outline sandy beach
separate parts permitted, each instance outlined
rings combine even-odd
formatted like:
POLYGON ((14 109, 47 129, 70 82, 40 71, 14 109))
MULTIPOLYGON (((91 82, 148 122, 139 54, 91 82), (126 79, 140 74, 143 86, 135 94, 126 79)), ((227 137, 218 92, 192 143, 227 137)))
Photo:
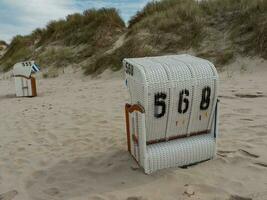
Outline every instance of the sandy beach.
POLYGON ((220 73, 220 133, 218 142, 216 159, 183 169, 179 168, 166 169, 146 176, 129 155, 127 151, 124 117, 124 104, 128 101, 129 97, 120 72, 116 73, 106 72, 99 78, 84 77, 79 71, 73 74, 67 71, 55 79, 44 79, 38 76, 38 98, 15 98, 14 80, 6 74, 1 76, 0 87, 0 200, 93 200, 181 200, 186 199, 195 200, 266 200, 267 196, 267 62, 261 59, 254 59, 240 58, 234 63, 226 67, 224 71, 220 73))

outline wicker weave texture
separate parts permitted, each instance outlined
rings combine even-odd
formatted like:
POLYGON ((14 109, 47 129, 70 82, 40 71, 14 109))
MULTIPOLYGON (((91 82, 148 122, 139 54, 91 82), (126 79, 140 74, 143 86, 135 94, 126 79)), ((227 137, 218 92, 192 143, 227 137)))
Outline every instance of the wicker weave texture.
POLYGON ((181 55, 179 56, 173 56, 172 58, 179 61, 186 63, 189 67, 192 73, 195 80, 193 98, 193 104, 188 132, 191 133, 198 132, 211 129, 211 121, 214 113, 215 107, 217 100, 217 88, 218 76, 215 67, 209 62, 205 60, 191 56, 187 55, 181 55), (201 110, 199 105, 201 104, 201 100, 203 89, 209 87, 211 92, 210 97, 210 104, 207 110, 201 110))
POLYGON ((144 172, 149 174, 157 170, 167 168, 179 166, 184 166, 206 160, 210 159, 214 156, 215 150, 215 141, 214 137, 210 134, 207 135, 193 136, 189 138, 184 138, 156 144, 150 145, 147 148, 148 165, 144 172))
MULTIPOLYGON (((168 75, 170 88, 170 93, 171 95, 169 101, 169 106, 168 121, 166 133, 166 138, 170 138, 176 136, 184 135, 188 134, 188 128, 192 105, 192 101, 189 101, 188 112, 184 113, 178 113, 179 98, 180 92, 186 89, 189 91, 189 96, 188 94, 187 99, 191 100, 192 98, 194 86, 194 80, 191 72, 188 66, 182 62, 175 60, 170 57, 165 56, 163 60, 161 57, 157 57, 151 58, 154 62, 158 62, 164 67, 168 75)), ((185 106, 181 107, 184 108, 185 106)))
POLYGON ((32 88, 31 79, 27 79, 23 77, 17 77, 13 78, 15 79, 15 84, 16 96, 19 97, 29 97, 33 95, 32 90, 32 88))
POLYGON ((160 169, 177 166, 187 165, 209 159, 213 157, 216 149, 216 139, 217 121, 215 121, 215 109, 217 101, 218 79, 218 74, 213 64, 206 60, 188 55, 174 55, 172 56, 149 57, 143 58, 125 59, 123 63, 126 73, 127 86, 130 93, 130 100, 131 104, 140 104, 144 109, 146 114, 136 113, 131 113, 131 134, 135 136, 139 142, 131 140, 132 148, 131 152, 140 165, 144 167, 146 173, 150 173, 160 169), (189 136, 207 131, 211 132, 205 135, 189 136), (186 135, 191 137, 175 139, 186 135), (157 95, 160 99, 155 99, 157 95), (159 112, 163 115, 158 116, 159 112), (159 143, 154 143, 158 141, 162 141, 159 143), (146 145, 147 141, 149 145, 146 145))
MULTIPOLYGON (((143 106, 146 111, 146 118, 145 116, 146 124, 146 133, 147 131, 146 138, 148 140, 155 140, 161 138, 165 138, 167 125, 168 114, 166 114, 160 118, 154 118, 155 110, 154 102, 155 100, 155 94, 159 94, 163 93, 167 95, 166 102, 168 102, 170 97, 169 88, 170 88, 167 74, 164 68, 159 63, 155 63, 147 59, 143 58, 135 59, 132 63, 131 60, 127 60, 136 68, 143 72, 144 80, 138 82, 138 78, 135 77, 140 75, 140 73, 136 72, 138 70, 134 70, 134 74, 133 76, 126 74, 126 76, 131 98, 131 104, 139 104, 143 106), (146 86, 147 93, 145 93, 145 88, 146 86)), ((169 109, 166 103, 166 111, 169 109)))

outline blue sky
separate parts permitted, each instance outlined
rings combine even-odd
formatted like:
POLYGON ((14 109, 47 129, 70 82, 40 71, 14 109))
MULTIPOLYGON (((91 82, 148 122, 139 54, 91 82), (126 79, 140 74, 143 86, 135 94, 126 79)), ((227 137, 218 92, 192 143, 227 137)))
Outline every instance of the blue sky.
POLYGON ((90 8, 113 7, 117 8, 120 12, 120 14, 126 22, 139 10, 143 8, 149 0, 0 0, 0 40, 4 40, 8 42, 12 39, 12 37, 18 34, 23 35, 31 33, 35 28, 40 27, 44 27, 50 20, 63 18, 69 14, 77 12, 81 12, 86 9, 90 8))

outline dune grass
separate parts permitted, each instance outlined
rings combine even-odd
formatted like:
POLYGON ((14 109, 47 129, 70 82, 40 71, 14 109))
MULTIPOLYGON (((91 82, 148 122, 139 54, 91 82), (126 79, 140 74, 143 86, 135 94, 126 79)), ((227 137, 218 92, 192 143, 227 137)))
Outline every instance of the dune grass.
POLYGON ((211 60, 217 67, 221 67, 233 61, 236 55, 240 54, 244 56, 260 56, 267 59, 267 0, 203 0, 198 2, 193 0, 164 0, 150 2, 129 21, 129 26, 125 44, 111 55, 104 55, 97 57, 95 61, 90 67, 92 70, 86 71, 86 74, 101 72, 106 68, 110 67, 115 70, 120 69, 122 59, 126 57, 136 57, 160 55, 178 53, 188 51, 194 52, 198 56, 211 60))
POLYGON ((0 60, 1 68, 2 71, 8 71, 10 68, 12 66, 16 63, 20 61, 23 61, 31 56, 32 52, 31 47, 30 49, 31 43, 32 42, 30 38, 31 37, 15 36, 10 44, 8 50, 0 60))
POLYGON ((140 38, 137 36, 138 37, 133 37, 126 41, 125 42, 122 47, 119 48, 110 54, 100 54, 94 58, 93 62, 88 65, 84 66, 83 65, 85 75, 95 74, 99 74, 102 73, 105 69, 110 68, 114 71, 121 69, 121 62, 124 58, 129 57, 139 57, 143 56, 156 55, 153 51, 149 45, 147 45, 144 38, 140 38))
POLYGON ((41 65, 54 65, 58 67, 74 63, 81 64, 86 75, 91 74, 100 73, 109 67, 113 70, 120 70, 122 59, 128 57, 139 57, 179 53, 188 51, 198 56, 211 60, 218 67, 228 64, 234 60, 237 55, 250 56, 260 56, 267 59, 267 0, 204 0, 200 1, 190 0, 162 0, 149 2, 144 8, 131 18, 127 29, 117 10, 112 8, 96 10, 94 9, 87 10, 83 13, 70 15, 64 19, 56 21, 51 21, 46 28, 33 31, 31 35, 23 37, 21 36, 14 38, 5 56, 0 59, 0 64, 3 70, 8 70, 16 61, 30 58, 34 58, 38 60, 41 65), (111 52, 107 53, 105 52, 111 48, 115 41, 125 32, 127 33, 123 45, 111 52), (89 59, 89 62, 82 62, 89 59))
POLYGON ((103 8, 98 10, 94 9, 87 10, 80 14, 78 13, 69 15, 64 19, 49 22, 43 30, 39 28, 35 30, 28 36, 18 36, 14 37, 6 54, 0 60, 0 70, 8 71, 16 62, 25 60, 26 59, 36 59, 41 66, 48 66, 53 64, 57 67, 63 66, 77 62, 87 58, 99 52, 104 51, 110 47, 125 28, 125 24, 119 15, 117 10, 113 8, 103 8), (77 52, 76 46, 77 47, 81 45, 85 48, 80 48, 82 52, 77 52), (51 46, 61 47, 63 49, 51 48, 51 46))
POLYGON ((48 24, 45 30, 41 31, 41 39, 38 45, 41 45, 48 42, 60 40, 63 44, 68 45, 77 45, 89 42, 97 39, 96 33, 105 30, 109 32, 106 34, 111 34, 110 31, 111 30, 124 28, 125 26, 124 22, 119 15, 116 9, 112 8, 107 9, 103 8, 98 10, 94 9, 87 10, 82 13, 84 14, 75 13, 77 14, 68 15, 65 20, 52 21, 48 24))
POLYGON ((0 45, 8 46, 8 45, 5 41, 1 40, 0 41, 0 45))
POLYGON ((135 34, 143 30, 153 35, 161 35, 160 39, 163 43, 164 39, 168 44, 169 37, 167 36, 172 35, 175 39, 172 45, 179 49, 190 48, 198 45, 202 38, 203 34, 204 15, 197 2, 193 0, 165 0, 161 1, 157 1, 153 2, 147 4, 143 10, 139 12, 130 20, 129 25, 130 28, 129 33, 130 35, 135 34))
POLYGON ((222 24, 224 24, 224 28, 229 34, 229 38, 233 44, 233 49, 237 52, 246 55, 258 55, 267 58, 267 0, 226 0, 222 1, 218 0, 205 0, 200 5, 204 12, 209 16, 213 17, 218 23, 213 25, 218 27, 222 24))

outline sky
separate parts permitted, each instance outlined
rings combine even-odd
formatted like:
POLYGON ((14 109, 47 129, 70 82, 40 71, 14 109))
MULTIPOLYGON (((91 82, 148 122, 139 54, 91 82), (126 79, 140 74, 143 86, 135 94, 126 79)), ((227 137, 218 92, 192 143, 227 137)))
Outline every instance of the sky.
POLYGON ((63 18, 70 14, 77 12, 81 12, 87 9, 91 8, 114 7, 118 9, 123 19, 127 22, 136 12, 144 7, 149 0, 0 0, 0 40, 4 40, 10 42, 13 37, 18 34, 25 35, 31 33, 34 29, 39 27, 43 28, 49 21, 63 18))

